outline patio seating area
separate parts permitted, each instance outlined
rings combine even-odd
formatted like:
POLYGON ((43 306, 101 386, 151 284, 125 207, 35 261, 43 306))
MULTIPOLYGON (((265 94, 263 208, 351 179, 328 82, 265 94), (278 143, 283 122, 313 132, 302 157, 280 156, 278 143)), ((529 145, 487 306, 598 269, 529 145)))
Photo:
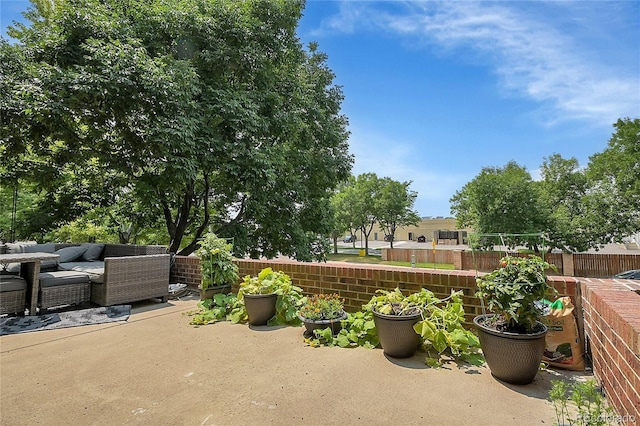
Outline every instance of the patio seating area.
POLYGON ((313 348, 306 346, 302 337, 303 327, 252 327, 225 322, 199 327, 192 326, 186 313, 195 309, 199 299, 190 296, 165 303, 134 302, 129 321, 4 336, 0 338, 0 367, 2 374, 0 393, 0 425, 55 424, 133 424, 229 425, 294 424, 325 425, 340 424, 458 425, 463 424, 486 425, 509 424, 531 425, 552 424, 555 420, 554 408, 547 399, 551 380, 588 376, 588 373, 541 371, 530 386, 507 385, 494 379, 487 368, 451 365, 438 370, 427 368, 419 351, 413 358, 398 360, 385 357, 380 349, 313 348))

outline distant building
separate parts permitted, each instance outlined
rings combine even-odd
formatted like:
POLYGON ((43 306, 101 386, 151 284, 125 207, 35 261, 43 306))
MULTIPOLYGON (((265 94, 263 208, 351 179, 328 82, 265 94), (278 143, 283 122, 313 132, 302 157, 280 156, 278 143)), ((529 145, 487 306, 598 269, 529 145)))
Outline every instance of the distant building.
MULTIPOLYGON (((395 241, 418 241, 420 236, 424 236, 426 242, 430 242, 436 238, 438 244, 465 244, 467 235, 472 229, 457 229, 456 219, 452 218, 437 217, 435 218, 425 216, 417 226, 409 226, 396 229, 395 237, 395 241)), ((370 240, 377 241, 381 241, 385 240, 385 234, 376 223, 370 235, 370 240)))

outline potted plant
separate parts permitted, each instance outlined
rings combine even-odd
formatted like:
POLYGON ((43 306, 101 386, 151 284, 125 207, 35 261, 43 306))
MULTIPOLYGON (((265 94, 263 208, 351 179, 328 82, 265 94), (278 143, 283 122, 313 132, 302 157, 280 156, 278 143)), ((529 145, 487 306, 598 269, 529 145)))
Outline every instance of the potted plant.
POLYGON ((256 276, 252 277, 247 275, 240 284, 238 299, 244 302, 249 324, 254 325, 278 324, 301 325, 300 321, 296 314, 303 300, 302 289, 294 285, 288 275, 280 271, 276 272, 269 268, 265 268, 256 276))
POLYGON ((538 370, 545 347, 546 326, 538 320, 539 310, 535 302, 545 298, 556 290, 546 284, 545 270, 556 268, 538 256, 531 255, 527 257, 504 256, 500 261, 499 268, 478 278, 476 295, 486 302, 488 310, 493 314, 480 315, 474 318, 474 323, 478 331, 481 345, 486 361, 494 377, 511 384, 526 384, 532 382, 538 370))
POLYGON ((333 335, 337 334, 341 328, 341 321, 347 318, 347 314, 344 310, 344 300, 336 293, 330 294, 315 294, 305 300, 304 301, 298 312, 298 316, 305 326, 305 336, 309 337, 313 336, 313 330, 320 329, 330 328, 333 335))
POLYGON ((238 281, 239 277, 238 272, 238 266, 233 262, 232 251, 232 244, 227 243, 226 239, 217 237, 214 233, 208 233, 198 242, 199 248, 195 251, 201 260, 201 279, 200 290, 201 300, 210 299, 217 293, 228 293, 231 289, 232 284, 238 281))
POLYGON ((443 299, 436 297, 433 292, 423 288, 418 292, 405 296, 397 287, 394 291, 377 290, 376 294, 364 308, 373 313, 377 333, 384 353, 389 356, 397 358, 412 357, 421 343, 427 352, 426 364, 438 367, 441 363, 441 355, 448 349, 453 357, 460 357, 474 363, 474 352, 479 345, 476 337, 462 326, 465 314, 462 304, 462 291, 452 291, 451 295, 443 299))

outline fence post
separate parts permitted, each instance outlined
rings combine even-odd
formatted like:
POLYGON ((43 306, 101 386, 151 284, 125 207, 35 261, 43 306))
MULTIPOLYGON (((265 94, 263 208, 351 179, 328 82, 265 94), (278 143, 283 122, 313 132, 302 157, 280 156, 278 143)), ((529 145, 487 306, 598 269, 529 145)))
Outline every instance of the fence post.
POLYGON ((463 259, 463 254, 464 250, 453 250, 452 257, 453 259, 454 269, 459 270, 464 270, 463 259))
POLYGON ((574 260, 573 253, 564 253, 563 251, 562 256, 562 265, 563 275, 566 276, 575 276, 574 264, 574 260))

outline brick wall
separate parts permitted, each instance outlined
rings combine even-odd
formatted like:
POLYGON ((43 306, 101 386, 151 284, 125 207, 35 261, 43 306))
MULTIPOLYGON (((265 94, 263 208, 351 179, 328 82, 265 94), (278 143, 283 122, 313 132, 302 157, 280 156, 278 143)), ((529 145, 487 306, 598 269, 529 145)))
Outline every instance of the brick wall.
POLYGON ((170 274, 170 283, 180 283, 187 284, 189 288, 197 289, 200 284, 201 280, 200 258, 193 256, 175 256, 175 261, 170 274))
MULTIPOLYGON (((475 296, 475 273, 471 271, 445 270, 434 270, 419 268, 398 267, 383 265, 350 264, 337 262, 317 263, 305 263, 286 260, 258 260, 242 259, 237 261, 240 277, 247 275, 255 276, 264 268, 268 267, 285 272, 292 278, 294 284, 302 288, 306 294, 338 292, 345 300, 345 308, 351 312, 360 310, 363 304, 367 303, 378 288, 391 289, 398 287, 407 294, 418 291, 423 287, 432 291, 440 298, 448 296, 452 290, 462 290, 467 325, 471 325, 474 316, 482 313, 480 302, 475 296)), ((200 282, 199 258, 176 256, 176 260, 171 276, 171 282, 184 283, 195 289, 200 282)), ((548 277, 550 283, 563 295, 571 296, 578 307, 580 302, 578 281, 571 277, 548 277)), ((238 291, 237 282, 232 291, 238 291)))
POLYGON ((603 386, 608 399, 621 417, 621 423, 629 425, 640 425, 640 295, 633 291, 640 291, 640 285, 630 280, 615 280, 582 278, 583 307, 585 331, 591 350, 594 374, 603 386))

